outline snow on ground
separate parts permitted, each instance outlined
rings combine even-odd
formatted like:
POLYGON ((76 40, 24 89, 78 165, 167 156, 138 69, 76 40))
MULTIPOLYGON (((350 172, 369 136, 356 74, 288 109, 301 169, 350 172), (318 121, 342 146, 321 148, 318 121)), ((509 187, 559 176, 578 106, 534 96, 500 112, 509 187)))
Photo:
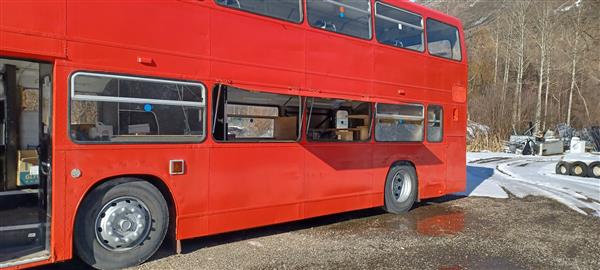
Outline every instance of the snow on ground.
POLYGON ((458 195, 502 198, 508 198, 509 194, 521 198, 531 195, 551 198, 563 204, 584 215, 590 214, 600 217, 600 179, 558 175, 554 172, 556 163, 560 160, 561 156, 548 157, 530 156, 525 156, 503 153, 467 153, 467 187, 465 192, 458 195))

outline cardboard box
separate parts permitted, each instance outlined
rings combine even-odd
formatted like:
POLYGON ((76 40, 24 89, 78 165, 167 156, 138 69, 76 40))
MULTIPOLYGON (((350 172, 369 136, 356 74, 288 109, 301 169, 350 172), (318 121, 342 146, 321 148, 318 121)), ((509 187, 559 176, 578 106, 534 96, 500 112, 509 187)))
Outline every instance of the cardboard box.
POLYGON ((293 116, 289 117, 279 117, 275 118, 274 129, 274 138, 277 140, 296 140, 298 136, 296 132, 298 123, 297 122, 297 117, 293 116))
POLYGON ((17 179, 17 186, 26 186, 35 185, 39 184, 39 158, 36 150, 19 150, 18 153, 17 179))
POLYGON ((338 138, 338 140, 345 141, 353 141, 353 137, 354 137, 353 131, 345 130, 339 130, 335 132, 338 138))

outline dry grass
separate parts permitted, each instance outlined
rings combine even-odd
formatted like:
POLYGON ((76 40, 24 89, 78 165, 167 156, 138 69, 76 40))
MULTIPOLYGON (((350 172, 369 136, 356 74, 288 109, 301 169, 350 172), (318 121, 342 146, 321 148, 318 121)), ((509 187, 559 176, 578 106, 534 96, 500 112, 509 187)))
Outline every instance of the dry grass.
POLYGON ((467 143, 467 151, 472 152, 490 151, 493 152, 503 152, 505 142, 500 138, 502 137, 496 134, 491 135, 487 135, 477 134, 474 138, 467 143))

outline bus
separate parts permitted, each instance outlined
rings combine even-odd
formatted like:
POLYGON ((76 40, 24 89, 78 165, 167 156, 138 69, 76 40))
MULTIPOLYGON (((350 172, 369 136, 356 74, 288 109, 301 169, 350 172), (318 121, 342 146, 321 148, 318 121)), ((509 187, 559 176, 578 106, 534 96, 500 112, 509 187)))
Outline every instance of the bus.
POLYGON ((455 18, 406 0, 193 0, 133 1, 24 1, 0 0, 0 221, 0 268, 22 268, 68 260, 77 255, 82 261, 98 269, 116 269, 140 264, 152 256, 164 240, 181 249, 181 240, 360 209, 382 207, 390 213, 406 213, 416 201, 465 191, 466 171, 467 56, 461 22, 455 18))

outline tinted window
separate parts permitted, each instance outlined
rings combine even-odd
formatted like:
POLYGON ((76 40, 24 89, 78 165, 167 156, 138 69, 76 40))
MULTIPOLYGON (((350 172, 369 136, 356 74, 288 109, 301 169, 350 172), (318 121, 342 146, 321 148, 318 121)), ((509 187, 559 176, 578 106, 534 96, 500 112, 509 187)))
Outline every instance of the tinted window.
POLYGON ((388 5, 377 1, 375 11, 375 20, 376 38, 381 43, 398 47, 419 51, 423 51, 423 26, 422 17, 416 14, 400 9, 388 5))
POLYGON ((347 1, 339 0, 307 0, 307 13, 309 24, 314 27, 330 31, 367 39, 371 39, 371 21, 370 2, 367 0, 351 0, 347 1))
POLYGON ((462 59, 459 32, 457 28, 435 20, 429 19, 427 21, 427 34, 428 50, 430 54, 446 58, 460 61, 462 59))
POLYGON ((200 84, 194 83, 101 74, 77 73, 72 77, 70 118, 71 136, 78 141, 133 142, 160 142, 201 141, 204 135, 204 87, 200 84))
POLYGON ((366 141, 370 139, 371 103, 365 102, 336 99, 308 98, 307 103, 307 108, 308 112, 307 117, 307 139, 310 141, 366 141))
POLYGON ((443 110, 441 106, 435 105, 429 105, 427 111, 428 111, 427 116, 427 140, 430 142, 441 142, 443 137, 443 110))
POLYGON ((375 132, 375 139, 378 141, 393 141, 414 142, 423 140, 423 123, 424 119, 423 114, 423 106, 414 104, 407 105, 385 104, 377 104, 377 108, 375 132))
POLYGON ((250 12, 268 16, 293 22, 302 22, 302 5, 300 0, 216 0, 217 4, 250 12))

